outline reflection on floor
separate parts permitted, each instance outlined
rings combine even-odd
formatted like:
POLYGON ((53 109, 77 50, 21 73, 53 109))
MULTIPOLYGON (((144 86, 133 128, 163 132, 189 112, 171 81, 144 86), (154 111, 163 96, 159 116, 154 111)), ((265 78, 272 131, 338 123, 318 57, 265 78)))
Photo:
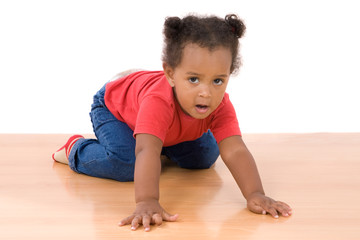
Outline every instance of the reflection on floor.
POLYGON ((51 153, 66 141, 68 135, 0 135, 0 239, 138 239, 146 237, 148 239, 360 239, 360 150, 360 133, 319 133, 315 134, 244 134, 244 140, 256 159, 266 192, 271 197, 289 203, 294 210, 293 217, 274 220, 269 216, 256 215, 246 210, 246 202, 220 158, 212 169, 196 171, 181 169, 169 163, 164 167, 161 179, 161 204, 167 211, 181 215, 179 221, 174 223, 165 223, 159 227, 153 227, 150 233, 145 233, 142 228, 134 232, 128 227, 117 227, 119 220, 131 214, 134 208, 133 183, 122 183, 110 180, 93 178, 72 172, 67 165, 55 163, 51 160, 51 153))

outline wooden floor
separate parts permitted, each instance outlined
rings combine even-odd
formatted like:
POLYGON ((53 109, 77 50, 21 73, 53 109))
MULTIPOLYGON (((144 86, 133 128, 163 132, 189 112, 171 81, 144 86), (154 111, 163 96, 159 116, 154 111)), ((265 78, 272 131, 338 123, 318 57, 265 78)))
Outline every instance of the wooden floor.
POLYGON ((244 134, 244 139, 256 159, 267 195, 289 203, 294 210, 293 217, 274 219, 269 216, 256 215, 247 211, 245 201, 228 171, 220 158, 213 169, 196 171, 180 169, 174 166, 165 166, 161 179, 161 203, 169 212, 180 214, 180 220, 175 223, 165 223, 159 227, 154 227, 148 234, 141 229, 137 231, 130 231, 130 227, 117 227, 119 220, 131 214, 134 208, 133 183, 122 183, 114 181, 94 178, 74 173, 65 165, 52 162, 51 153, 64 143, 70 135, 0 135, 0 239, 137 239, 245 239, 360 239, 360 133, 333 134, 323 133, 314 134, 244 134))

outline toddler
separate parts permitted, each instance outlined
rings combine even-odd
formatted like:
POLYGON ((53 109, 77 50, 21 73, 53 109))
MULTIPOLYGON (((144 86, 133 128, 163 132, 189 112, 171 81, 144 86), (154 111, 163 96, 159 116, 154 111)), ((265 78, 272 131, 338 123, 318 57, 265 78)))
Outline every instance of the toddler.
POLYGON ((239 48, 239 39, 244 35, 245 25, 236 15, 230 14, 223 19, 213 16, 202 17, 190 15, 181 19, 177 17, 170 17, 165 20, 164 26, 163 71, 129 71, 122 74, 99 90, 95 95, 90 114, 96 139, 86 139, 79 135, 72 136, 65 145, 53 154, 53 160, 68 164, 73 171, 96 177, 113 179, 120 181, 134 181, 136 208, 132 215, 122 220, 119 225, 131 225, 131 230, 136 230, 141 224, 149 232, 151 224, 159 225, 164 221, 176 221, 178 217, 165 211, 159 203, 159 181, 161 169, 160 155, 165 155, 182 168, 193 169, 206 169, 212 166, 220 154, 222 159, 233 176, 247 202, 248 209, 253 212, 263 214, 270 213, 275 219, 280 215, 287 217, 291 215, 291 208, 285 203, 273 200, 265 195, 255 162, 243 141, 234 108, 226 91, 231 74, 238 70, 240 65, 239 48))

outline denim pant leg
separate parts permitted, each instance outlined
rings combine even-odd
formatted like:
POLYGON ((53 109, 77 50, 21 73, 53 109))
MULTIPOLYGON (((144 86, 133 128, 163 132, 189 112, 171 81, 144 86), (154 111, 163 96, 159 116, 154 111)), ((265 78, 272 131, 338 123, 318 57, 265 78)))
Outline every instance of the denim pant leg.
POLYGON ((168 147, 164 147, 162 153, 169 157, 173 161, 177 163, 180 167, 190 169, 205 169, 209 168, 214 164, 217 159, 219 155, 219 149, 216 141, 213 135, 210 130, 203 134, 200 138, 193 141, 184 142, 173 146, 168 147))
POLYGON ((98 139, 81 139, 77 141, 73 147, 69 156, 69 164, 72 169, 77 172, 96 177, 113 179, 120 181, 133 181, 135 164, 135 140, 133 137, 133 131, 124 123, 115 118, 111 112, 105 106, 104 100, 105 86, 94 96, 94 102, 90 114, 95 134, 98 139))

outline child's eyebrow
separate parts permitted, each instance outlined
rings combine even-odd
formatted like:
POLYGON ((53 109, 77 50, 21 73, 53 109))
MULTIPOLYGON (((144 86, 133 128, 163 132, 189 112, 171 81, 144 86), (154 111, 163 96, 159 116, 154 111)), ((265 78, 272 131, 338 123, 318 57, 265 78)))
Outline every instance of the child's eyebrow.
POLYGON ((194 72, 186 72, 187 75, 198 75, 196 76, 202 75, 194 72))
MULTIPOLYGON (((186 72, 187 75, 191 75, 195 76, 193 75, 197 76, 201 76, 203 75, 198 73, 192 72, 186 72)), ((218 74, 220 75, 215 75, 215 77, 226 78, 229 76, 226 74, 218 74)))
POLYGON ((221 75, 216 75, 216 77, 225 78, 229 77, 228 76, 227 74, 219 74, 221 75))

